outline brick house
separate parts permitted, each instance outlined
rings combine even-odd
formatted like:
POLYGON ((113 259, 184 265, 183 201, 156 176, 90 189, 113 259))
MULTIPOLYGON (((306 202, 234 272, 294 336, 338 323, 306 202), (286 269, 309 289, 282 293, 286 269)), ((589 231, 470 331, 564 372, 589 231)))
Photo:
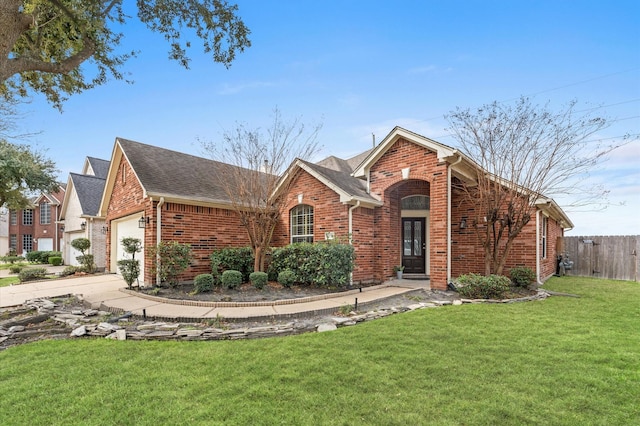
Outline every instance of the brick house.
MULTIPOLYGON (((354 245, 357 258, 353 282, 382 282, 392 277, 394 265, 403 265, 407 275, 417 278, 429 278, 433 289, 445 289, 450 279, 464 273, 483 271, 483 252, 474 233, 462 224, 475 208, 464 204, 461 197, 452 187, 452 182, 472 179, 472 162, 454 149, 396 126, 378 146, 350 159, 328 158, 317 163, 295 160, 281 179, 292 179, 281 220, 274 233, 272 245, 279 246, 301 241, 315 242, 336 238, 354 245)), ((217 183, 230 165, 117 138, 100 210, 109 227, 107 238, 107 269, 116 270, 116 261, 122 256, 118 241, 125 235, 140 237, 148 247, 160 240, 175 240, 192 245, 197 260, 183 278, 187 279, 209 270, 208 256, 214 248, 248 245, 247 237, 224 192, 217 183)), ((527 266, 535 271, 542 282, 554 273, 556 262, 556 241, 572 223, 552 199, 531 207, 532 218, 514 244, 506 269, 515 266, 527 266)), ((144 282, 154 282, 149 272, 154 260, 144 256, 144 282)))
POLYGON ((65 192, 65 186, 60 184, 60 189, 54 193, 43 194, 32 200, 32 204, 27 208, 19 210, 9 210, 9 249, 20 255, 33 251, 61 251, 61 231, 58 222, 60 208, 65 192))
POLYGON ((109 168, 109 161, 91 157, 86 157, 81 174, 73 173, 69 174, 65 195, 61 207, 60 221, 63 226, 63 242, 61 248, 64 265, 80 265, 76 258, 82 254, 72 247, 71 242, 78 238, 87 238, 91 243, 88 254, 92 254, 97 270, 104 270, 106 263, 106 227, 104 217, 97 216, 109 168))

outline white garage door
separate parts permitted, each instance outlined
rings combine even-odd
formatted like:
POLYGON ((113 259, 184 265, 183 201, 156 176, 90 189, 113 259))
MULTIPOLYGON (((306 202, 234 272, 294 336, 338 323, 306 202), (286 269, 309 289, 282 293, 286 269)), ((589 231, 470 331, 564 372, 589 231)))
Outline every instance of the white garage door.
MULTIPOLYGON (((112 257, 117 260, 126 259, 130 259, 131 255, 125 252, 121 242, 122 238, 128 237, 131 238, 137 238, 144 243, 144 228, 138 228, 138 221, 142 214, 138 213, 116 222, 113 228, 114 231, 111 236, 113 245, 115 246, 115 256, 112 257)), ((140 273, 139 280, 142 286, 144 282, 144 246, 142 251, 135 254, 135 259, 140 260, 140 273)), ((116 263, 117 273, 120 274, 119 267, 118 269, 116 263)))
POLYGON ((38 250, 41 251, 53 251, 53 239, 51 238, 39 238, 38 241, 38 250))
MULTIPOLYGON (((80 266, 80 264, 78 260, 77 261, 77 257, 83 255, 80 251, 75 249, 71 243, 69 245, 69 265, 76 266, 80 266)), ((84 238, 83 236, 79 236, 77 237, 72 239, 72 241, 78 238, 84 238)))

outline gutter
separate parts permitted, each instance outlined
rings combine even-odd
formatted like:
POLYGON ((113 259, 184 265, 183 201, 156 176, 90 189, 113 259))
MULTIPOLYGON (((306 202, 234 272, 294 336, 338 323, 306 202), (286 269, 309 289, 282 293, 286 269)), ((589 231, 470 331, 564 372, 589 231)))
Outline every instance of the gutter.
POLYGON ((536 279, 538 287, 543 285, 541 279, 541 273, 540 250, 540 220, 541 210, 536 208, 536 279))
POLYGON ((452 243, 451 238, 451 225, 452 227, 451 218, 451 177, 452 167, 458 164, 462 161, 463 157, 457 151, 453 151, 458 157, 456 161, 450 164, 447 170, 447 237, 447 283, 451 282, 451 257, 452 259, 451 250, 452 243))
MULTIPOLYGON (((161 242, 161 227, 162 223, 161 218, 162 214, 161 213, 161 208, 165 202, 164 197, 160 197, 160 199, 156 207, 157 211, 156 226, 156 245, 161 242)), ((156 257, 156 271, 157 269, 156 278, 156 285, 160 285, 160 254, 158 249, 156 257)))

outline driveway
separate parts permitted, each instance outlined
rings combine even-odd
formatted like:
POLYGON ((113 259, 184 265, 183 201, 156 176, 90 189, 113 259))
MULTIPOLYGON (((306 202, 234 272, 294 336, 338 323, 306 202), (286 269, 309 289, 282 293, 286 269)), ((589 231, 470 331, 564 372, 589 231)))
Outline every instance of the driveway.
POLYGON ((127 286, 120 276, 113 274, 104 274, 102 275, 97 275, 51 280, 47 280, 3 287, 0 287, 0 307, 5 307, 21 305, 27 300, 38 298, 54 297, 65 295, 94 295, 99 298, 101 294, 111 293, 127 286))

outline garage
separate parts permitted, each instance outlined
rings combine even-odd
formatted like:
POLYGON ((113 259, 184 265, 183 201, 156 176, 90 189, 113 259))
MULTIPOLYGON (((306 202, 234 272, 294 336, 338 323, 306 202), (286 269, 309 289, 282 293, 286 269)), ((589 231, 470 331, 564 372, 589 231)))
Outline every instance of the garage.
MULTIPOLYGON (((121 274, 117 265, 117 260, 130 259, 130 255, 125 252, 121 242, 122 238, 136 238, 144 243, 144 228, 139 228, 138 222, 143 213, 141 212, 120 219, 111 221, 112 228, 111 239, 111 270, 121 274)), ((140 253, 136 253, 135 258, 140 260, 140 272, 139 281, 142 286, 144 283, 144 246, 140 253)))

